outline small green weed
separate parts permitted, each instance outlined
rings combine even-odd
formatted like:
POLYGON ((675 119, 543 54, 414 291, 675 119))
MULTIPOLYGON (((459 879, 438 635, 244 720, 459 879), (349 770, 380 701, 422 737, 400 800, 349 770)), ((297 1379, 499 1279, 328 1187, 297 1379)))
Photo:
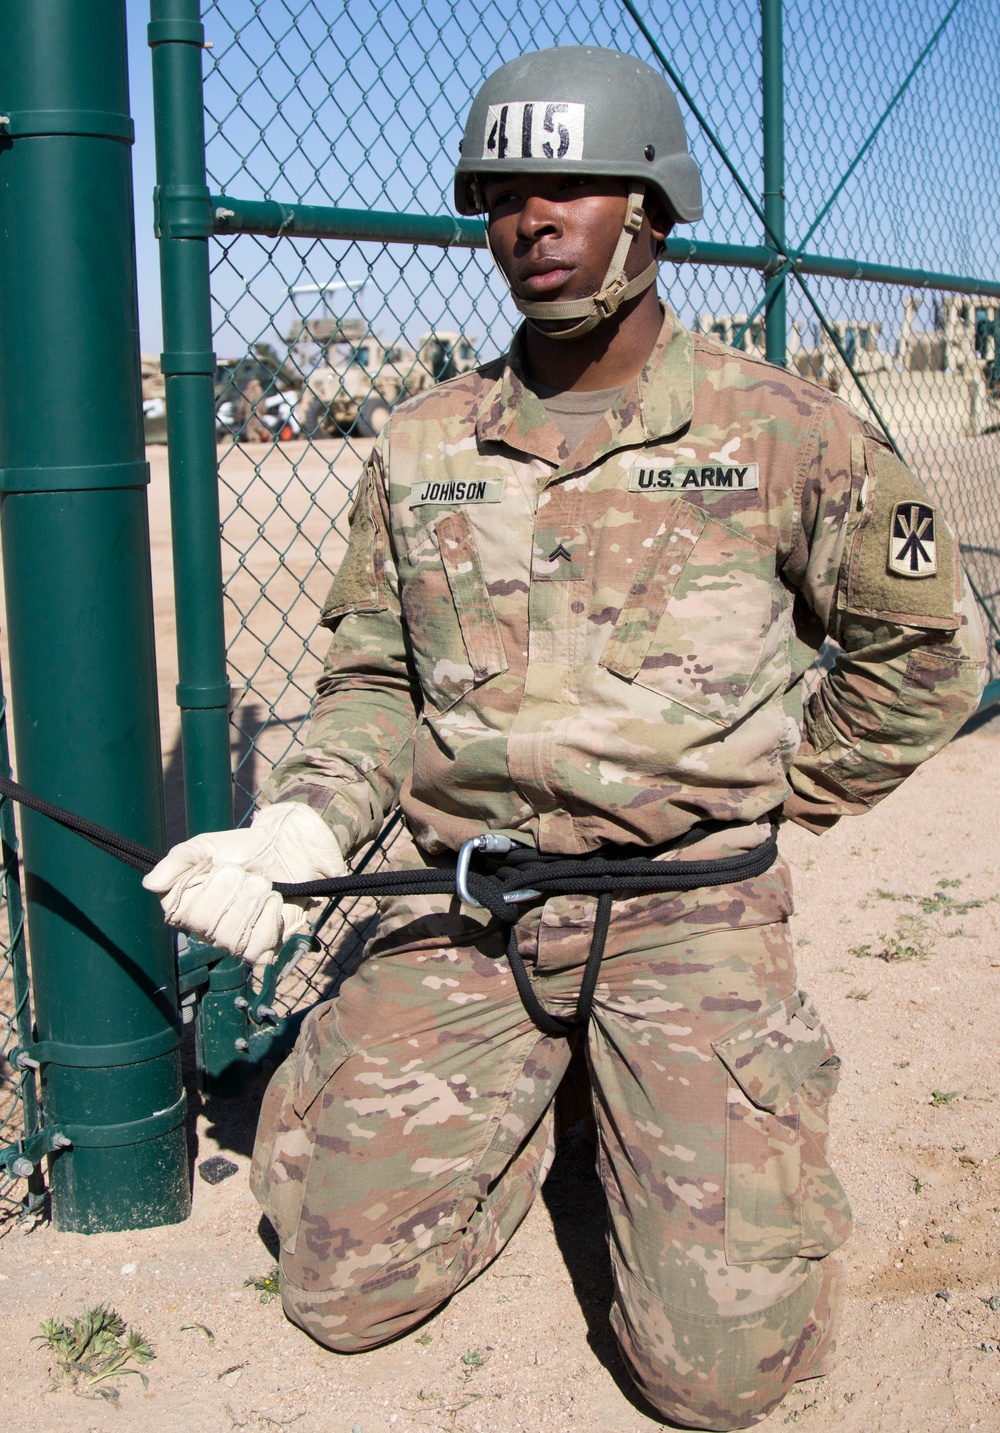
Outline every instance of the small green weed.
POLYGON ((115 1404, 119 1398, 119 1389, 106 1380, 132 1375, 140 1377, 144 1387, 148 1386, 148 1379, 141 1369, 129 1364, 144 1365, 156 1357, 144 1335, 126 1325, 118 1313, 105 1305, 99 1305, 66 1322, 56 1319, 44 1321, 35 1340, 44 1344, 54 1359, 56 1377, 64 1376, 85 1396, 96 1396, 115 1404))
POLYGON ((274 1266, 266 1275, 248 1278, 244 1283, 244 1287, 251 1287, 258 1291, 261 1304, 266 1304, 280 1294, 278 1266, 274 1266))
POLYGON ((210 1343, 214 1343, 214 1334, 207 1326, 200 1323, 192 1323, 179 1326, 179 1331, 200 1331, 210 1343))
POLYGON ((859 958, 874 958, 889 963, 929 959, 939 939, 951 939, 965 935, 964 927, 951 924, 952 918, 966 915, 987 903, 982 899, 959 900, 947 893, 948 889, 961 887, 961 880, 941 879, 932 895, 918 896, 878 888, 870 894, 883 902, 908 903, 913 909, 899 918, 897 930, 890 934, 879 932, 874 940, 851 948, 850 953, 859 958))
POLYGON ((476 1370, 482 1367, 487 1361, 485 1355, 477 1348, 468 1351, 461 1356, 461 1362, 469 1370, 476 1370))
POLYGON ((913 1190, 914 1194, 919 1195, 922 1193, 924 1187, 919 1177, 915 1176, 913 1178, 913 1190))
POLYGON ((963 883, 959 880, 941 880, 937 883, 938 889, 930 896, 915 896, 909 893, 901 894, 878 888, 873 894, 883 901, 916 903, 925 916, 962 916, 982 907, 987 902, 981 899, 959 900, 947 894, 947 888, 958 888, 963 883))
POLYGON ((903 915, 899 920, 897 932, 889 935, 879 931, 875 941, 850 948, 849 953, 858 958, 874 958, 889 963, 913 960, 926 960, 934 949, 935 937, 928 921, 921 917, 913 915, 903 915))
POLYGON ((931 1094, 930 1102, 933 1107, 941 1107, 949 1104, 960 1097, 960 1092, 945 1092, 939 1089, 935 1089, 931 1094))

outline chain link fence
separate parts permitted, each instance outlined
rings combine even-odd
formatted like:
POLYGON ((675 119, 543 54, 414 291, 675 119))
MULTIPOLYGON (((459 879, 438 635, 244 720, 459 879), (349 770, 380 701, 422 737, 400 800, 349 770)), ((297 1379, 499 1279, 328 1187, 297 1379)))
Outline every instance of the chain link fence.
MULTIPOLYGON (((218 410, 223 539, 238 815, 247 817, 266 772, 299 741, 327 638, 315 620, 344 548, 350 495, 376 434, 395 401, 504 351, 518 316, 483 249, 239 234, 214 241, 212 275, 216 345, 232 381, 218 410)), ((205 78, 208 180, 214 192, 243 198, 411 215, 447 214, 462 122, 473 93, 489 71, 526 50, 571 43, 611 46, 664 66, 687 90, 689 138, 706 183, 705 219, 682 236, 726 245, 761 245, 763 55, 760 7, 746 0, 696 5, 576 4, 557 10, 531 0, 512 8, 484 0, 431 4, 394 0, 327 7, 300 0, 212 0, 203 15, 213 49, 205 78)), ((923 1, 859 14, 855 6, 791 3, 784 11, 787 234, 810 252, 988 280, 998 273, 997 231, 987 220, 998 193, 998 15, 970 4, 923 1)), ((901 284, 809 276, 790 270, 788 283, 788 364, 878 420, 957 526, 972 579, 995 630, 1000 578, 1000 451, 995 298, 901 284)), ((660 289, 685 323, 762 356, 765 348, 762 274, 730 264, 664 263, 660 289)), ((326 913, 323 952, 300 962, 294 980, 281 986, 285 1009, 328 992, 357 955, 372 919, 370 905, 326 913)))
MULTIPOLYGON (((0 1157, 0 1234, 15 1220, 38 1209, 44 1196, 42 1177, 36 1170, 34 1158, 24 1159, 41 1128, 35 1069, 18 1061, 17 1050, 31 1040, 31 1010, 17 836, 12 802, 0 796, 0 850, 2 854, 2 877, 0 881, 0 1157)), ((0 679, 0 774, 10 776, 6 704, 0 679)))
MULTIPOLYGON (((898 0, 876 7, 791 0, 784 6, 784 249, 764 226, 763 95, 776 63, 762 43, 762 12, 776 0, 667 3, 583 0, 556 9, 533 0, 506 7, 495 0, 330 0, 208 0, 203 9, 206 154, 215 236, 209 243, 216 354, 215 412, 237 820, 248 820, 266 773, 300 741, 328 636, 317 624, 320 606, 345 549, 351 494, 373 442, 395 402, 504 352, 518 317, 483 248, 478 224, 449 222, 451 181, 464 114, 483 77, 518 53, 557 44, 611 45, 663 68, 681 93, 692 151, 705 176, 705 219, 672 237, 660 289, 683 322, 755 355, 775 350, 765 331, 765 292, 787 291, 786 363, 879 421, 957 527, 970 576, 995 638, 1000 636, 1000 245, 994 220, 1000 188, 1000 11, 964 0, 898 0), (278 224, 257 223, 249 211, 263 200, 277 204, 278 224), (302 237, 302 206, 313 206, 314 227, 341 237, 302 237)), ((357 960, 375 917, 373 902, 353 899, 319 912, 316 940, 266 999, 283 1016, 328 995, 357 960)), ((0 1054, 31 1033, 12 813, 0 804, 6 876, 0 899, 0 1054)), ((0 1062, 0 1208, 22 1212, 39 1198, 14 1173, 16 1150, 38 1130, 34 1072, 0 1062)), ((397 828, 391 823, 364 861, 386 864, 397 828)))

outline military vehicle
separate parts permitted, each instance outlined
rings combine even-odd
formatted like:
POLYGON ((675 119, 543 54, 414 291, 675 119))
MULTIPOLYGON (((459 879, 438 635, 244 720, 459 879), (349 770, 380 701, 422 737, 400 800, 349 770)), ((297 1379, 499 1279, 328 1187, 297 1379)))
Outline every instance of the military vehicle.
POLYGON ((473 368, 478 360, 473 342, 465 334, 450 332, 423 334, 416 352, 403 345, 384 346, 362 318, 318 318, 307 320, 287 339, 291 350, 300 354, 310 346, 320 355, 311 368, 300 358, 307 375, 294 412, 300 431, 308 437, 332 433, 374 438, 382 430, 395 403, 473 368))
POLYGON ((238 359, 221 359, 217 362, 215 380, 216 438, 234 437, 238 442, 270 441, 276 438, 285 439, 299 436, 300 430, 294 412, 298 393, 287 364, 282 365, 271 345, 256 345, 254 354, 238 359))

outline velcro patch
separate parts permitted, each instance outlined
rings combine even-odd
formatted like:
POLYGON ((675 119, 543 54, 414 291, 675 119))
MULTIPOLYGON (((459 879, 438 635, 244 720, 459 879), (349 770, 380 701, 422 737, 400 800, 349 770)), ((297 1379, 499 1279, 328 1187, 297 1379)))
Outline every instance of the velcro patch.
POLYGON ((857 520, 852 537, 848 525, 847 578, 838 601, 840 610, 924 629, 954 631, 960 624, 960 571, 954 536, 939 508, 930 502, 925 491, 900 460, 884 446, 865 439, 865 462, 854 476, 857 520))
POLYGON ((628 475, 628 491, 633 492, 689 492, 695 490, 706 495, 724 494, 759 489, 760 484, 758 463, 740 465, 659 466, 647 465, 630 467, 628 475))
POLYGON ((903 500, 895 505, 891 526, 888 565, 891 571, 903 577, 914 578, 930 577, 937 573, 937 552, 934 508, 923 503, 903 500))
POLYGON ((585 104, 539 100, 532 102, 510 102, 489 107, 486 120, 482 156, 484 160, 549 159, 560 161, 582 161, 584 153, 585 104))
POLYGON ((461 505, 480 503, 500 503, 503 496, 505 478, 478 480, 433 480, 425 482, 411 492, 410 501, 411 508, 426 504, 461 505))

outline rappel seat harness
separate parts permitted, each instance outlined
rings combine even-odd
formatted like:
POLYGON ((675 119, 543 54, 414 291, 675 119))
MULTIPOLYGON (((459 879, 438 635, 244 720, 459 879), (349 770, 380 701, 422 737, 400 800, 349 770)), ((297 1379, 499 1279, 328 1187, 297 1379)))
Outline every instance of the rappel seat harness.
MULTIPOLYGON (((542 853, 492 832, 467 840, 453 866, 347 875, 295 884, 274 882, 274 891, 289 899, 318 897, 457 894, 464 902, 487 909, 501 927, 507 926, 506 953, 520 998, 533 1023, 548 1036, 563 1037, 588 1024, 616 896, 685 891, 753 879, 768 870, 778 856, 775 833, 754 849, 729 857, 698 861, 661 861, 634 854, 635 848, 607 846, 581 858, 542 853), (555 895, 597 895, 597 907, 592 938, 573 1019, 564 1020, 545 1010, 537 996, 517 946, 516 927, 523 905, 555 895), (487 870, 475 869, 471 860, 476 853, 489 864, 487 870)), ((161 855, 141 844, 46 801, 9 778, 0 776, 0 794, 62 825, 111 856, 145 875, 158 863, 161 855)))

